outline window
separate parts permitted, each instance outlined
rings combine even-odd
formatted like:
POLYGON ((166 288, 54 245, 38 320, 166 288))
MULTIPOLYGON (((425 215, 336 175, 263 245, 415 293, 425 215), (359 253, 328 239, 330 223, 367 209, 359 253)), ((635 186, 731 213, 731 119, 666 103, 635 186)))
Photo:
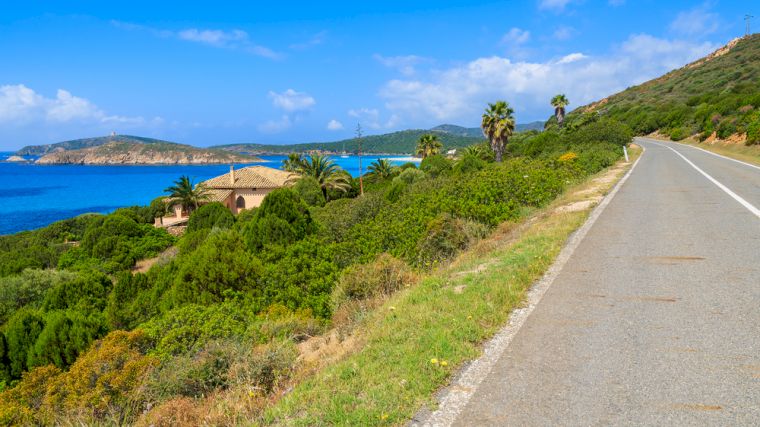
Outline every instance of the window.
POLYGON ((245 201, 243 197, 242 196, 238 196, 236 200, 236 208, 239 209, 245 209, 245 201))

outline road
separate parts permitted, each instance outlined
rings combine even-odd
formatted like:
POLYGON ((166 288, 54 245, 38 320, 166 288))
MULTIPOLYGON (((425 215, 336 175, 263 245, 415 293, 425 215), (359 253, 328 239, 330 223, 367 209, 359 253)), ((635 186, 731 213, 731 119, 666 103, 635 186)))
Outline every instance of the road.
POLYGON ((760 169, 679 144, 637 139, 646 150, 632 174, 603 211, 527 320, 456 418, 455 426, 501 425, 760 425, 760 209, 760 169))

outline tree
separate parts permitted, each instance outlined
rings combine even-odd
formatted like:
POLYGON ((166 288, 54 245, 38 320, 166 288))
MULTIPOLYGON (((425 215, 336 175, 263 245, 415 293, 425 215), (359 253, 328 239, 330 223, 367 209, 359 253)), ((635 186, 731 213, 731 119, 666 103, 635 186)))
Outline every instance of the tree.
POLYGON ((185 210, 189 212, 199 207, 199 204, 209 198, 208 189, 202 184, 193 185, 189 177, 183 175, 176 181, 173 186, 167 188, 163 191, 169 193, 169 196, 179 202, 185 210))
POLYGON ((348 191, 351 187, 349 175, 325 155, 314 154, 305 159, 296 171, 299 176, 291 180, 296 180, 304 176, 309 176, 314 178, 319 184, 326 201, 328 198, 328 190, 336 190, 344 192, 348 191))
POLYGON ((228 208, 219 202, 213 202, 205 205, 196 210, 189 218, 187 232, 190 232, 203 229, 222 228, 224 229, 229 228, 234 224, 234 217, 228 208))
POLYGON ((151 201, 149 208, 151 215, 154 219, 159 217, 160 224, 163 225, 163 217, 170 213, 169 205, 167 202, 167 196, 161 196, 151 201))
POLYGON ((440 154, 442 147, 441 143, 436 135, 426 134, 422 135, 418 141, 416 149, 416 154, 421 155, 423 159, 429 156, 440 154))
POLYGON ((551 104, 555 109, 555 116, 557 120, 559 127, 562 127, 563 125, 565 114, 565 107, 569 104, 569 100, 567 98, 564 94, 558 94, 551 99, 551 104))
POLYGON ((482 117, 482 121, 481 126, 489 141, 495 157, 495 162, 501 162, 504 151, 508 141, 514 130, 515 124, 513 113, 513 109, 509 107, 508 103, 504 101, 498 101, 493 104, 489 103, 487 108, 482 117))
POLYGON ((368 175, 381 179, 387 179, 393 177, 397 172, 397 168, 387 159, 379 159, 369 165, 368 170, 368 175))
POLYGON ((303 158, 300 153, 290 153, 286 159, 282 161, 282 166, 284 171, 291 172, 296 172, 300 169, 304 162, 303 158))

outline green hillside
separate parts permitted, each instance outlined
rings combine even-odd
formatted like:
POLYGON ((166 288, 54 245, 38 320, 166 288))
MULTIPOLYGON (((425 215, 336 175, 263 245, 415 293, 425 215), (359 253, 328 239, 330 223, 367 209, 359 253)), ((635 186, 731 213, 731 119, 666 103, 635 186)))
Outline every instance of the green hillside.
POLYGON ((723 140, 737 134, 740 141, 746 133, 747 144, 760 143, 760 33, 751 36, 735 40, 708 56, 662 76, 585 106, 576 109, 568 115, 567 122, 569 126, 577 126, 599 115, 608 116, 628 124, 636 134, 643 135, 658 131, 677 141, 695 135, 702 141, 713 135, 723 140))
POLYGON ((76 150, 104 145, 111 142, 128 143, 154 144, 158 143, 167 144, 175 144, 170 142, 151 138, 128 135, 110 135, 108 136, 87 138, 65 141, 52 144, 25 146, 16 152, 17 155, 30 155, 39 156, 56 151, 67 150, 76 150))
MULTIPOLYGON (((483 137, 477 137, 463 136, 441 131, 431 130, 406 130, 386 134, 366 136, 361 139, 363 153, 401 154, 414 153, 417 142, 422 135, 430 133, 437 135, 446 149, 466 147, 483 141, 483 137)), ((334 152, 340 152, 345 151, 353 153, 358 151, 358 141, 355 137, 351 139, 332 142, 283 145, 246 144, 234 144, 215 146, 210 148, 218 148, 230 151, 249 154, 259 154, 270 153, 275 154, 295 152, 305 152, 311 150, 316 150, 334 152)))

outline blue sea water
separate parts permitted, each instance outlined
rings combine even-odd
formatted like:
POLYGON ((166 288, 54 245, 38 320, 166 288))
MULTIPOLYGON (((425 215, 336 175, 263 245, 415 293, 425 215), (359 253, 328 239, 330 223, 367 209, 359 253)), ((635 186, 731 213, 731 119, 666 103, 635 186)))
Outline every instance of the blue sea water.
MULTIPOLYGON (((148 204, 153 199, 164 194, 163 190, 171 185, 180 175, 187 175, 196 183, 229 172, 229 165, 167 166, 98 166, 66 165, 38 165, 27 163, 9 163, 4 160, 14 153, 0 151, 0 235, 42 227, 56 221, 91 212, 108 213, 120 207, 148 204)), ((331 159, 353 176, 359 175, 358 157, 353 155, 346 158, 336 156, 331 159)), ((252 163, 279 168, 285 156, 259 156, 266 162, 252 163)), ((379 158, 388 158, 397 164, 405 162, 406 158, 394 157, 362 156, 363 169, 379 158)), ((247 165, 236 165, 237 168, 247 165)))

